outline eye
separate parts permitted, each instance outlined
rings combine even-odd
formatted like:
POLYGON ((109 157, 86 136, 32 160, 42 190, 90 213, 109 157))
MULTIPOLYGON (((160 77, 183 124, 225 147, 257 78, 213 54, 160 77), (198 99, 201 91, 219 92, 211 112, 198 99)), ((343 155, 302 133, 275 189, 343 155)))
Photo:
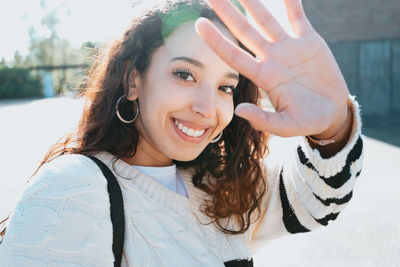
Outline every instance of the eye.
POLYGON ((177 69, 173 71, 173 75, 187 82, 191 82, 195 81, 193 73, 190 70, 186 69, 177 69))
POLYGON ((225 86, 220 86, 219 89, 225 93, 230 94, 228 95, 233 95, 233 94, 236 89, 236 87, 234 86, 227 85, 225 86))

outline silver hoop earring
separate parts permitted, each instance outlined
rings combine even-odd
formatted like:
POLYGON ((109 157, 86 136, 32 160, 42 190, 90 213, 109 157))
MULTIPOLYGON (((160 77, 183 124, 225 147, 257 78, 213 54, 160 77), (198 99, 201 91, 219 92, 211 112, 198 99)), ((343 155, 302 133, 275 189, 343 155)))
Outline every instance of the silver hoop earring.
POLYGON ((221 131, 221 133, 214 139, 210 141, 210 143, 214 143, 218 142, 221 138, 223 133, 223 131, 221 131))
POLYGON ((119 106, 120 102, 124 99, 126 99, 126 97, 127 96, 123 95, 117 100, 116 109, 116 114, 120 121, 126 124, 129 124, 134 122, 137 118, 139 114, 139 106, 137 100, 132 101, 135 103, 136 107, 136 113, 133 119, 131 120, 125 120, 120 114, 119 110, 119 106))

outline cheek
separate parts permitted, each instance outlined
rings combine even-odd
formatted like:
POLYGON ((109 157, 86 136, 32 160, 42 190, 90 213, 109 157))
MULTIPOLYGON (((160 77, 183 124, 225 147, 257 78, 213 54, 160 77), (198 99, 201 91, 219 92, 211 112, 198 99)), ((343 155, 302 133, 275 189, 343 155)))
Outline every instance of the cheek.
POLYGON ((234 115, 234 108, 233 99, 228 99, 230 100, 224 99, 219 105, 220 109, 219 114, 220 112, 220 121, 224 128, 230 123, 234 115))
POLYGON ((155 86, 151 88, 145 88, 148 90, 142 94, 142 100, 140 101, 141 105, 140 110, 140 115, 143 121, 143 125, 144 125, 146 129, 150 130, 158 129, 157 132, 159 132, 160 128, 165 126, 165 120, 168 115, 172 112, 182 109, 186 99, 185 99, 184 95, 177 90, 172 90, 173 88, 170 84, 166 83, 164 84, 155 86))

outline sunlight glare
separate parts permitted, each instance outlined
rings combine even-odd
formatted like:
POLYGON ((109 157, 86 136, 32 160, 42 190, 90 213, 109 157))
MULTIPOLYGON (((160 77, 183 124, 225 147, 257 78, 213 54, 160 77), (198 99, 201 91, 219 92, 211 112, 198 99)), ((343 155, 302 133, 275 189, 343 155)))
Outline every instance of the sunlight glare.
MULTIPOLYGON (((60 38, 68 39, 74 47, 79 48, 83 43, 88 41, 102 43, 106 43, 119 37, 129 24, 133 18, 141 13, 145 10, 161 3, 166 0, 130 0, 108 1, 99 1, 89 0, 85 1, 75 0, 47 0, 45 6, 41 8, 39 0, 17 0, 15 1, 4 1, 0 2, 0 10, 4 11, 0 19, 0 37, 0 59, 4 58, 8 61, 13 59, 15 51, 19 50, 20 54, 27 55, 29 51, 29 45, 30 41, 29 32, 29 28, 34 28, 38 36, 48 37, 51 33, 45 26, 41 25, 41 21, 45 14, 55 11, 60 22, 57 26, 57 33, 60 38)), ((262 0, 266 6, 287 31, 292 35, 294 35, 287 18, 285 9, 284 2, 279 0, 262 0)), ((249 21, 254 21, 250 17, 249 21)))

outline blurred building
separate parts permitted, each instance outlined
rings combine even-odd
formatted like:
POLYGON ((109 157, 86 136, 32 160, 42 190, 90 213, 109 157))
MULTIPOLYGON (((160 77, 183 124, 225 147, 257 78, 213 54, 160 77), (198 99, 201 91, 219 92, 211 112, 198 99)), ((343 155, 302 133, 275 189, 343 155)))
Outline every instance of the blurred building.
POLYGON ((303 0, 307 15, 316 29, 328 42, 341 68, 352 94, 356 95, 363 108, 363 115, 379 115, 400 114, 400 0, 392 0, 377 1, 369 0, 324 0, 303 0))

